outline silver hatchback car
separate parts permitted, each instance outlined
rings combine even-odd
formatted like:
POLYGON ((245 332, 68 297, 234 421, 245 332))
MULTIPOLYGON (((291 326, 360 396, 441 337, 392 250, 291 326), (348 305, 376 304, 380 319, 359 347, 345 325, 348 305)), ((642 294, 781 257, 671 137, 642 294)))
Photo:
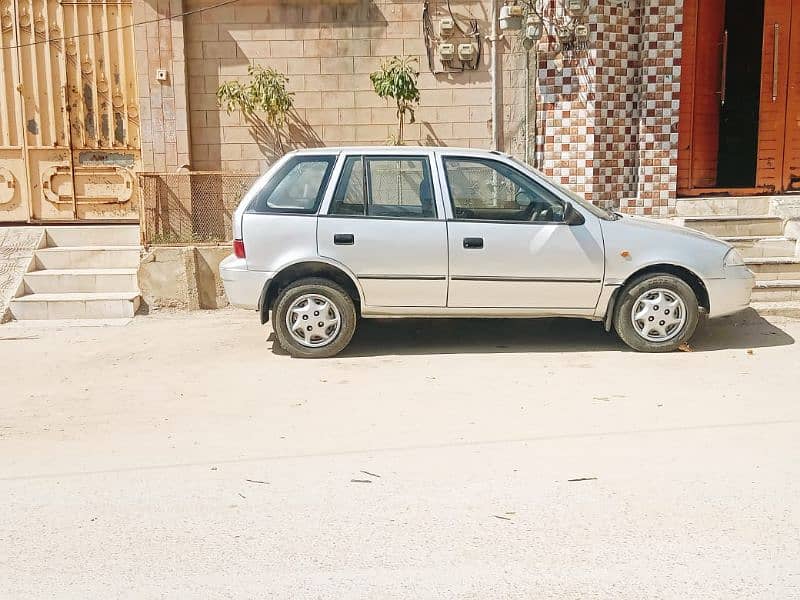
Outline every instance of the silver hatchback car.
POLYGON ((647 219, 624 216, 597 207, 510 156, 496 152, 430 147, 352 147, 305 150, 284 155, 245 195, 234 215, 234 254, 224 259, 219 268, 230 303, 257 310, 264 324, 271 310, 275 334, 280 345, 294 357, 330 357, 348 346, 360 317, 575 317, 604 322, 607 332, 613 327, 627 346, 646 352, 672 351, 692 337, 701 316, 720 317, 748 307, 754 278, 735 249, 724 242, 695 231, 647 219))

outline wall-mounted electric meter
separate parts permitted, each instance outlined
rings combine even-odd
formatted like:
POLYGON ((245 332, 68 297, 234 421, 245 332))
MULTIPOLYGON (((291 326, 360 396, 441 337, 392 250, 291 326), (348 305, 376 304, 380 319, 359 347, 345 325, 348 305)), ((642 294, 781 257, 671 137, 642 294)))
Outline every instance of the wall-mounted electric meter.
POLYGON ((455 23, 453 18, 449 17, 443 17, 439 22, 439 35, 444 38, 450 37, 453 33, 455 28, 455 23))
POLYGON ((450 43, 440 43, 437 48, 440 59, 444 62, 451 61, 455 57, 456 49, 454 44, 450 43))
POLYGON ((523 7, 515 4, 506 4, 500 8, 499 25, 501 30, 518 30, 522 28, 523 7))
POLYGON ((581 15, 587 11, 588 5, 588 0, 566 0, 565 7, 568 13, 572 16, 577 16, 581 15))
POLYGON ((575 36, 575 40, 579 43, 584 44, 588 41, 589 37, 589 29, 587 25, 582 23, 575 26, 574 32, 575 36))
POLYGON ((472 61, 475 55, 475 46, 471 43, 463 43, 458 45, 458 57, 460 61, 467 62, 472 61))
POLYGON ((542 20, 540 16, 536 14, 532 14, 527 17, 526 23, 525 34, 526 38, 532 41, 539 41, 542 37, 544 32, 544 28, 542 20))

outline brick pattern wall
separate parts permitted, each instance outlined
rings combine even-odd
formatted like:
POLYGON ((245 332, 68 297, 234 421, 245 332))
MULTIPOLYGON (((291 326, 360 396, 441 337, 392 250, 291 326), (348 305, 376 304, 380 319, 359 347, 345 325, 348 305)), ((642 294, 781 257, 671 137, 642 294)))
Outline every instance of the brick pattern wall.
MULTIPOLYGON (((347 3, 308 3, 297 0, 244 0, 172 21, 172 28, 148 26, 143 39, 137 31, 138 60, 148 59, 139 81, 143 104, 143 151, 158 168, 190 161, 195 170, 263 171, 275 158, 275 139, 236 112, 229 115, 217 105, 215 93, 222 81, 245 78, 249 64, 269 65, 288 75, 290 89, 295 92, 296 108, 287 132, 287 148, 332 145, 385 143, 396 127, 395 107, 375 96, 368 77, 388 56, 405 54, 419 58, 422 101, 415 124, 406 126, 405 143, 489 148, 491 144, 491 80, 489 72, 491 0, 451 0, 453 11, 464 28, 474 18, 481 32, 481 60, 478 69, 452 73, 432 73, 428 66, 422 24, 423 1, 353 0, 347 3), (166 85, 153 83, 154 61, 163 64, 166 60, 173 71, 186 65, 186 86, 178 75, 166 85), (181 91, 190 97, 187 130, 182 137, 182 108, 181 91)), ((627 1, 592 0, 588 19, 591 35, 588 49, 567 53, 556 52, 553 37, 540 41, 537 61, 533 51, 529 55, 532 77, 526 78, 526 50, 514 32, 499 42, 501 89, 501 148, 523 158, 526 152, 540 169, 595 202, 642 214, 665 215, 674 208, 677 167, 677 105, 680 74, 680 29, 682 0, 627 1), (527 137, 525 125, 526 96, 529 100, 527 137)), ((208 6, 208 0, 134 0, 156 14, 208 6)), ((434 27, 448 13, 445 0, 429 1, 434 27)), ((564 15, 561 0, 545 0, 547 16, 558 19, 564 15)))
POLYGON ((597 66, 595 84, 595 138, 593 164, 593 200, 603 205, 617 206, 620 198, 636 194, 637 189, 638 135, 636 124, 639 118, 640 98, 637 92, 641 77, 639 10, 636 6, 616 5, 604 3, 597 12, 591 27, 597 66))
POLYGON ((638 118, 638 170, 636 200, 623 203, 625 207, 638 214, 666 215, 674 213, 677 194, 678 129, 683 0, 661 0, 646 4, 641 8, 641 83, 638 91, 640 106, 638 118))
POLYGON ((183 0, 135 0, 134 5, 134 22, 147 24, 135 27, 134 31, 140 110, 140 129, 143 170, 148 171, 173 171, 182 166, 190 164, 189 131, 187 92, 185 79, 186 67, 184 56, 184 23, 182 17, 153 21, 158 18, 181 14, 184 10, 183 0), (156 74, 157 69, 167 69, 166 81, 157 81, 156 74))
MULTIPOLYGON (((537 163, 543 171, 596 203, 644 215, 666 215, 674 212, 677 182, 677 134, 682 0, 653 0, 647 3, 599 0, 592 4, 589 15, 590 41, 587 50, 565 53, 554 52, 556 40, 551 36, 539 44, 537 121, 539 134, 536 140, 537 163)), ((552 19, 564 18, 561 2, 549 0, 545 13, 552 19)))

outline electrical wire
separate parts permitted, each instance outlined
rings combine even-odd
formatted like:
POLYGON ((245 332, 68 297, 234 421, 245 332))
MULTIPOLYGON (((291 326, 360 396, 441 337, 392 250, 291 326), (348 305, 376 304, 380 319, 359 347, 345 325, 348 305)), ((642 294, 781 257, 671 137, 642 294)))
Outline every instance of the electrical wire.
POLYGON ((446 0, 448 12, 449 12, 450 16, 453 20, 455 26, 463 36, 467 37, 467 34, 462 28, 459 24, 452 10, 450 0, 446 0))
POLYGON ((60 42, 68 40, 114 32, 125 29, 172 19, 195 14, 218 8, 242 1, 240 0, 225 0, 219 3, 186 11, 181 13, 114 27, 97 31, 35 41, 22 44, 4 46, 0 47, 0 51, 24 48, 46 43, 60 42))
POLYGON ((434 74, 434 61, 433 56, 432 41, 435 36, 435 33, 429 10, 429 4, 428 0, 425 0, 423 7, 422 20, 425 45, 429 69, 434 74))

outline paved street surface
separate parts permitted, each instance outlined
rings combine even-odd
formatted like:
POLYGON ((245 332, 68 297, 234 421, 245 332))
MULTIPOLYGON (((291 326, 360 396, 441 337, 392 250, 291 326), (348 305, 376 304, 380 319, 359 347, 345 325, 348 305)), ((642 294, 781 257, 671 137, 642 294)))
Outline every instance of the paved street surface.
POLYGON ((345 356, 321 361, 294 360, 273 350, 271 328, 258 326, 256 313, 233 310, 138 317, 126 327, 47 329, 5 325, 0 334, 0 598, 128 598, 523 599, 715 599, 800 598, 800 343, 800 321, 759 318, 754 312, 710 324, 694 341, 694 352, 659 355, 632 354, 597 324, 574 321, 366 321, 345 356))

